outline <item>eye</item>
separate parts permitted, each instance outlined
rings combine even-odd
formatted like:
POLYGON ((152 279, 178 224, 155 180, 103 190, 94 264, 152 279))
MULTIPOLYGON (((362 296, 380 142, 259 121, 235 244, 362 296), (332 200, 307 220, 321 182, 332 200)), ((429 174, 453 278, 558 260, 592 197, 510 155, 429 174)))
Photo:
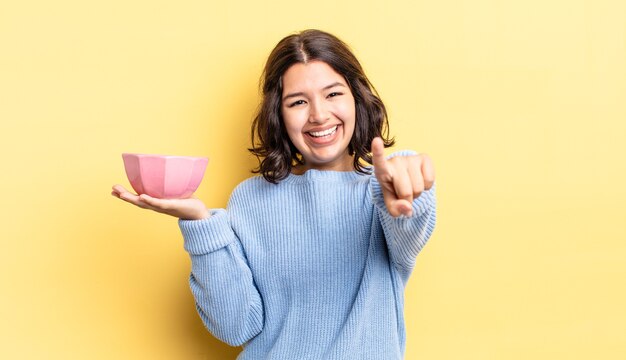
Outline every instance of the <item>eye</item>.
POLYGON ((328 97, 333 97, 338 96, 343 94, 339 92, 333 92, 329 94, 328 97))
POLYGON ((288 105, 289 108, 290 106, 290 108, 294 106, 303 104, 306 102, 303 100, 298 100, 288 105))

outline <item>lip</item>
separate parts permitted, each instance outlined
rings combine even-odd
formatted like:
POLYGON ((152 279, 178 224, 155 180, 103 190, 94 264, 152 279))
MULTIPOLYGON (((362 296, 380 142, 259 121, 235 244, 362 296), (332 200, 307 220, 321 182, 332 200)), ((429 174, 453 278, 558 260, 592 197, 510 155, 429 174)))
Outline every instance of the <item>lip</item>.
POLYGON ((304 137, 310 145, 317 146, 324 146, 334 144, 339 138, 339 132, 344 130, 342 124, 335 124, 330 126, 322 127, 311 129, 304 133, 304 137), (325 137, 315 137, 310 134, 311 131, 315 132, 327 130, 334 127, 337 127, 333 135, 325 137))

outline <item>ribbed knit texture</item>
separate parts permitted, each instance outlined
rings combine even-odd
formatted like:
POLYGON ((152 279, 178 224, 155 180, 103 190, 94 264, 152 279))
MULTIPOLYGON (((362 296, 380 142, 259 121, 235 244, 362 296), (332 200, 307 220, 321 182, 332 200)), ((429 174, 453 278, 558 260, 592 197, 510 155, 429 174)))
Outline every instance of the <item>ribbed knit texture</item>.
POLYGON ((231 345, 244 345, 238 359, 357 359, 361 360, 402 359, 405 347, 405 329, 403 313, 404 287, 414 266, 416 256, 425 245, 435 226, 435 203, 434 188, 421 194, 413 203, 413 216, 393 218, 386 209, 379 184, 374 176, 348 172, 309 170, 302 175, 291 175, 277 185, 266 182, 262 177, 253 177, 243 182, 233 191, 227 209, 212 210, 211 218, 195 221, 179 220, 185 247, 192 259, 190 283, 198 311, 206 327, 214 336, 231 345))

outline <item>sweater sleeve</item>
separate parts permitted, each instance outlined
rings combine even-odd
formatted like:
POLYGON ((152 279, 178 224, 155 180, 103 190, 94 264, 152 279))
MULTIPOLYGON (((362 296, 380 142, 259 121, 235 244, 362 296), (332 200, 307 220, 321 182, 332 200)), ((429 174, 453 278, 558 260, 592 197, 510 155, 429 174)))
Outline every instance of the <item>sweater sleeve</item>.
POLYGON ((261 297, 254 283, 251 271, 239 240, 231 227, 227 211, 222 209, 211 210, 211 217, 201 220, 179 220, 179 224, 184 240, 184 247, 191 257, 192 267, 190 278, 190 285, 196 304, 197 311, 208 330, 216 337, 232 346, 242 345, 260 333, 263 327, 263 309, 261 297))
MULTIPOLYGON (((416 258, 429 239, 434 229, 436 220, 436 208, 435 185, 430 189, 422 192, 418 198, 414 199, 412 205, 413 214, 410 218, 405 216, 393 217, 389 212, 384 201, 381 186, 374 175, 370 180, 370 189, 373 202, 383 229, 389 252, 390 260, 406 284, 406 282, 415 265, 416 258)), ((417 153, 410 151, 401 151, 393 154, 388 157, 414 155, 417 153)))

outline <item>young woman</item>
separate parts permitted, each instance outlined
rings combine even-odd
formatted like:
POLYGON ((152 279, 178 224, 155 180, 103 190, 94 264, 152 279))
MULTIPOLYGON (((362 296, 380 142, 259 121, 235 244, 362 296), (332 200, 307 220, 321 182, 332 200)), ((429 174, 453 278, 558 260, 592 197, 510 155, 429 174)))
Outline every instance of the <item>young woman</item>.
POLYGON ((241 183, 232 193, 227 209, 209 209, 197 198, 167 200, 132 194, 119 185, 114 186, 112 194, 137 206, 178 217, 185 247, 192 259, 190 283, 200 317, 212 335, 231 345, 244 345, 238 359, 402 359, 405 350, 404 289, 418 254, 429 238, 435 226, 434 170, 430 158, 410 151, 397 152, 386 158, 382 150, 394 143, 387 135, 387 116, 385 108, 348 46, 333 35, 317 30, 307 30, 281 40, 269 56, 262 81, 262 103, 252 126, 252 151, 261 161, 256 176, 241 183))

